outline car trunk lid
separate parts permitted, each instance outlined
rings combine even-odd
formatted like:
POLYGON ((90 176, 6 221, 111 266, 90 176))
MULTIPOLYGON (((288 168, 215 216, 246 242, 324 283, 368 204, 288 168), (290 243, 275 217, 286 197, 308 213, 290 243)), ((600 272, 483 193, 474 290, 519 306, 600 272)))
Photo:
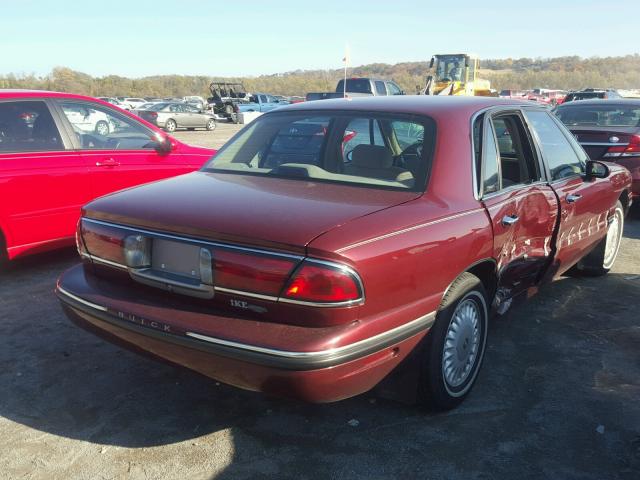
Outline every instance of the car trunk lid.
POLYGON ((640 133, 640 129, 636 127, 620 127, 606 126, 604 127, 590 126, 581 127, 571 126, 570 129, 591 159, 596 160, 603 159, 608 159, 605 155, 611 147, 619 147, 628 145, 633 135, 640 133))
POLYGON ((393 191, 296 179, 275 178, 259 175, 196 172, 189 174, 127 190, 95 200, 84 208, 84 216, 114 223, 192 237, 237 244, 285 250, 302 253, 309 242, 320 235, 351 220, 416 198, 420 193, 405 191, 393 191))

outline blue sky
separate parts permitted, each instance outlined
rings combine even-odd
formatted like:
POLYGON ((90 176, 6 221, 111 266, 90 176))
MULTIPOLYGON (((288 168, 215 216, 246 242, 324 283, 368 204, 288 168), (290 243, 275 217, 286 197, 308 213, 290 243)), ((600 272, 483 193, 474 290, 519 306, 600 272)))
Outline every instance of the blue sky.
POLYGON ((54 66, 65 66, 97 76, 113 74, 135 77, 154 74, 195 74, 223 76, 269 74, 299 69, 340 68, 346 42, 350 45, 352 65, 428 60, 433 53, 462 52, 477 53, 482 58, 623 55, 640 51, 637 31, 624 18, 637 18, 637 0, 612 0, 608 2, 583 0, 507 2, 398 0, 372 1, 348 0, 296 1, 132 0, 82 1, 60 0, 0 0, 0 72, 47 74, 54 66))

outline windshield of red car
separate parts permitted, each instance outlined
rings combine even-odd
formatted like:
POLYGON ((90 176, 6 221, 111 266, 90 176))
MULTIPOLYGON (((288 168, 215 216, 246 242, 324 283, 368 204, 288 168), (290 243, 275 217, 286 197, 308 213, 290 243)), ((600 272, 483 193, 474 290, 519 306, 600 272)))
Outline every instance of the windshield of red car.
POLYGON ((204 166, 204 170, 229 173, 259 175, 362 185, 375 188, 400 189, 424 191, 435 139, 435 123, 431 118, 401 115, 374 114, 366 112, 323 112, 287 113, 282 112, 261 116, 233 138, 204 166))

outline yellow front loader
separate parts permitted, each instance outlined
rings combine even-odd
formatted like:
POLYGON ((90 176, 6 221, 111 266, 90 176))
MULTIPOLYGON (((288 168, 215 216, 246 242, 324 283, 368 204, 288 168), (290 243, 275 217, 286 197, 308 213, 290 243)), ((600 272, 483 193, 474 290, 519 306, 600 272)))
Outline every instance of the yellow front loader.
POLYGON ((476 55, 462 54, 439 54, 432 57, 430 64, 430 69, 435 67, 435 74, 428 76, 425 88, 419 94, 432 95, 453 95, 476 96, 495 96, 495 92, 491 90, 489 81, 477 78, 477 74, 479 69, 479 61, 476 55))

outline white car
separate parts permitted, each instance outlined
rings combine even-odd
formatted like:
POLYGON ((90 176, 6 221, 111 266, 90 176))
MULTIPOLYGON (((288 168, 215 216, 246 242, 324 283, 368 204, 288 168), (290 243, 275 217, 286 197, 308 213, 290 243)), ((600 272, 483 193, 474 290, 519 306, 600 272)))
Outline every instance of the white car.
POLYGON ((82 132, 95 133, 102 136, 106 136, 115 131, 115 127, 108 116, 104 112, 80 106, 64 106, 63 109, 65 114, 73 126, 82 132))
POLYGON ((130 110, 134 110, 138 108, 142 105, 149 102, 146 100, 142 98, 132 97, 130 98, 126 98, 121 102, 123 103, 127 105, 128 105, 130 110))

